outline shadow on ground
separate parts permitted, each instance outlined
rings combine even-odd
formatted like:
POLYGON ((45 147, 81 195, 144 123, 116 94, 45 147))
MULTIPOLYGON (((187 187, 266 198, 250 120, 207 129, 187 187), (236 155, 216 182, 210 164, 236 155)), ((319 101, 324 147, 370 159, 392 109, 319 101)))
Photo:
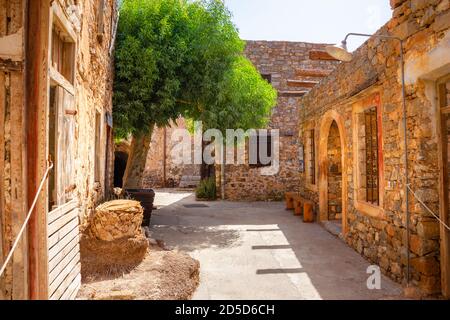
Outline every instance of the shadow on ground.
POLYGON ((368 290, 367 285, 369 263, 342 241, 329 233, 317 224, 304 224, 299 217, 294 217, 290 211, 285 211, 283 203, 245 202, 200 202, 207 206, 203 208, 189 208, 186 204, 196 203, 194 196, 187 193, 171 192, 157 193, 157 199, 161 194, 166 204, 152 216, 152 233, 154 238, 163 240, 167 246, 188 252, 195 258, 199 260, 201 265, 201 284, 194 298, 199 299, 373 299, 400 299, 402 292, 401 286, 382 275, 382 290, 368 290))

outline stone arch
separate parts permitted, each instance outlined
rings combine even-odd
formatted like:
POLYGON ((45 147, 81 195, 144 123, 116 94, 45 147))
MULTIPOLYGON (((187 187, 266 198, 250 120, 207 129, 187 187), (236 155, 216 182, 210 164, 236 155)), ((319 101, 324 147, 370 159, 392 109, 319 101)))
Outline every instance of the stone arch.
POLYGON ((319 221, 324 221, 328 220, 328 140, 332 123, 336 122, 339 131, 341 148, 342 180, 342 230, 344 236, 347 232, 348 228, 347 224, 348 196, 347 160, 346 152, 347 154, 347 148, 345 131, 344 120, 342 116, 335 110, 330 110, 322 117, 320 126, 319 141, 319 221))

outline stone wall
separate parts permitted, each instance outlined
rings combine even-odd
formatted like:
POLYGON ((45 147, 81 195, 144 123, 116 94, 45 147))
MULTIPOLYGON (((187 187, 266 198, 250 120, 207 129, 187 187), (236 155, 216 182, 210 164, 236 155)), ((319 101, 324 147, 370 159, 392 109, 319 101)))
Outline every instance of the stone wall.
MULTIPOLYGON (((178 187, 183 176, 200 176, 200 165, 179 165, 175 163, 172 154, 174 146, 179 142, 171 137, 177 129, 187 129, 186 124, 184 119, 180 118, 175 123, 171 123, 171 127, 161 128, 156 128, 153 133, 144 176, 144 187, 152 188, 171 187, 178 187), (164 180, 164 170, 165 172, 165 183, 164 180)), ((193 135, 191 138, 192 151, 194 142, 193 135)))
POLYGON ((273 111, 268 129, 280 129, 280 170, 277 175, 266 176, 261 174, 262 168, 257 168, 246 165, 226 165, 225 192, 226 198, 230 200, 279 200, 283 198, 285 192, 298 190, 300 183, 300 175, 298 127, 300 107, 300 91, 306 91, 310 89, 302 86, 302 81, 314 85, 314 82, 320 80, 317 76, 303 75, 298 72, 308 70, 322 71, 325 75, 336 67, 336 61, 331 60, 311 59, 311 52, 324 51, 325 45, 319 44, 296 42, 268 41, 248 41, 245 52, 247 57, 252 61, 262 75, 270 76, 273 87, 278 90, 278 102, 273 111))
POLYGON ((74 24, 78 35, 78 50, 76 66, 76 99, 78 106, 78 111, 76 136, 77 146, 75 173, 77 189, 77 195, 80 200, 81 206, 82 222, 87 221, 93 210, 110 192, 113 184, 114 164, 114 148, 113 135, 107 123, 107 115, 112 116, 113 54, 113 47, 111 43, 114 39, 117 13, 116 0, 108 0, 104 2, 103 15, 103 32, 98 36, 98 14, 100 1, 78 1, 79 25, 74 24), (95 178, 95 126, 96 112, 100 113, 101 123, 99 156, 100 172, 98 182, 95 178))
MULTIPOLYGON (((400 50, 398 41, 372 38, 355 52, 353 62, 341 64, 334 73, 317 86, 301 101, 300 124, 301 139, 306 142, 306 124, 314 122, 316 127, 319 177, 318 188, 307 185, 302 176, 300 189, 303 195, 317 202, 316 210, 320 220, 326 220, 327 210, 323 201, 326 197, 325 173, 327 167, 325 140, 329 133, 331 121, 337 121, 342 139, 343 160, 343 197, 344 201, 343 216, 344 233, 347 243, 370 261, 379 265, 383 272, 399 282, 406 281, 407 251, 405 193, 404 138, 402 120, 402 108, 400 50), (379 175, 380 205, 367 205, 359 194, 358 154, 356 147, 359 129, 354 113, 362 108, 378 106, 379 141, 380 145, 379 175)), ((408 156, 409 169, 407 173, 412 187, 417 194, 434 212, 439 213, 440 206, 439 191, 439 165, 438 114, 436 104, 436 81, 450 72, 450 13, 448 0, 391 0, 393 18, 376 33, 380 35, 394 35, 404 40, 405 54, 408 156)), ((426 294, 441 293, 440 279, 440 241, 439 223, 410 195, 410 221, 411 283, 426 294)))
MULTIPOLYGON (((68 178, 74 197, 79 202, 81 223, 86 222, 96 203, 100 202, 108 192, 112 183, 113 148, 111 131, 106 120, 112 111, 112 45, 117 15, 116 0, 94 1, 64 0, 46 1, 0 0, 0 175, 0 265, 6 256, 27 212, 28 202, 34 196, 26 193, 31 187, 38 184, 46 171, 49 152, 49 136, 56 133, 49 130, 49 116, 50 86, 55 83, 48 59, 52 41, 49 37, 52 20, 59 28, 68 29, 74 40, 74 80, 72 85, 60 78, 58 83, 64 82, 73 97, 73 108, 67 114, 67 107, 63 117, 73 119, 74 129, 69 139, 57 147, 62 154, 71 149, 70 174, 68 178), (97 151, 95 142, 96 112, 100 114, 100 137, 97 151), (95 162, 97 152, 99 161, 98 174, 95 179, 95 162), (41 57, 37 69, 32 69, 37 57, 41 57), (37 115, 32 124, 29 119, 32 112, 37 115), (27 176, 31 171, 35 172, 35 180, 27 176), (29 151, 34 148, 36 153, 30 156, 29 151), (33 82, 33 87, 24 87, 33 82)), ((48 299, 48 233, 47 217, 53 208, 49 208, 47 186, 42 191, 30 224, 34 225, 35 239, 30 239, 27 232, 0 282, 0 299, 28 299, 30 291, 34 298, 48 299), (35 269, 31 270, 28 261, 33 256, 35 269), (35 252, 28 251, 33 247, 35 252)), ((54 173, 59 167, 58 159, 53 159, 55 163, 54 173)))

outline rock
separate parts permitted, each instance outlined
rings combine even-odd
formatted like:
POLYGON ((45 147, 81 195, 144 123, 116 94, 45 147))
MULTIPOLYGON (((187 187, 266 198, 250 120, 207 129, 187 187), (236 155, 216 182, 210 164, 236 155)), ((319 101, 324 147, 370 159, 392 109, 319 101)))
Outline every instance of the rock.
POLYGON ((440 265, 436 258, 431 256, 432 257, 424 257, 416 258, 411 260, 411 266, 417 271, 427 276, 439 275, 440 271, 440 265))
POLYGON ((423 296, 423 294, 418 287, 410 286, 404 289, 404 294, 406 298, 416 300, 421 300, 423 296))
POLYGON ((90 229, 93 235, 100 240, 107 241, 111 241, 133 237, 140 234, 143 217, 143 209, 139 202, 130 200, 115 200, 101 205, 96 208, 95 213, 90 226, 90 229))
POLYGON ((450 27, 450 11, 447 11, 436 17, 435 22, 432 27, 433 27, 434 31, 438 32, 450 27))
POLYGON ((419 236, 424 238, 427 239, 439 239, 440 235, 440 226, 438 222, 432 221, 422 221, 417 224, 417 231, 419 236))
POLYGON ((423 256, 433 252, 437 252, 439 248, 439 244, 438 241, 431 240, 427 240, 423 239, 416 235, 411 235, 410 240, 410 249, 413 253, 418 255, 419 256, 423 256))

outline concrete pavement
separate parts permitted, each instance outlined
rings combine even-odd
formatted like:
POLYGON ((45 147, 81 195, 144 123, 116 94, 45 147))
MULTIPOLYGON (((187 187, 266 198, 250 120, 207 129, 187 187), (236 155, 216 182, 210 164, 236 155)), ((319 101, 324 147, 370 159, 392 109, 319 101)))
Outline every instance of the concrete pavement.
POLYGON ((366 283, 369 276, 366 272, 370 264, 342 241, 325 230, 317 224, 306 224, 285 209, 283 203, 196 202, 191 192, 157 191, 155 202, 161 208, 153 213, 151 230, 153 238, 163 240, 167 246, 187 252, 193 257, 199 260, 201 265, 201 283, 193 299, 221 299, 226 300, 257 299, 402 299, 402 287, 382 275, 382 290, 368 290, 366 283))

